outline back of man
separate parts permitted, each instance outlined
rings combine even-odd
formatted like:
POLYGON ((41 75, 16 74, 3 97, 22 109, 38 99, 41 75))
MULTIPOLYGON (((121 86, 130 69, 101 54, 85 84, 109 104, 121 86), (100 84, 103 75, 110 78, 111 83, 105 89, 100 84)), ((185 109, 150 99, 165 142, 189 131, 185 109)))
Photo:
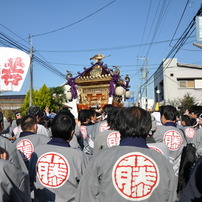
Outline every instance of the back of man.
MULTIPOLYGON (((16 148, 11 141, 4 137, 0 136, 0 147, 1 147, 7 151, 9 155, 9 160, 15 167, 24 171, 25 172, 27 172, 27 169, 22 158, 20 154, 17 150, 16 148)), ((3 114, 4 113, 0 112, 0 132, 2 131, 4 127, 3 118, 3 114)))
POLYGON ((118 147, 108 148, 103 150, 91 161, 80 183, 76 202, 88 201, 89 202, 99 201, 112 202, 135 201, 147 201, 151 202, 162 201, 168 201, 173 202, 176 196, 175 194, 176 186, 174 183, 174 173, 171 165, 163 155, 151 149, 127 146, 116 146, 118 147))
POLYGON ((68 113, 56 115, 53 120, 51 128, 53 136, 51 140, 45 146, 41 145, 36 148, 31 158, 30 163, 30 175, 34 183, 35 189, 35 199, 38 201, 56 201, 60 202, 67 201, 74 201, 75 196, 77 191, 77 187, 81 177, 88 162, 87 156, 80 150, 71 148, 69 143, 74 133, 75 123, 74 117, 68 113))
POLYGON ((110 129, 106 130, 102 131, 104 132, 99 133, 99 135, 95 138, 93 151, 93 155, 97 154, 99 151, 105 148, 111 147, 119 145, 120 141, 120 135, 119 131, 113 130, 109 130, 110 129))
POLYGON ((34 116, 30 115, 25 115, 27 116, 22 117, 21 122, 21 127, 23 131, 20 133, 20 137, 13 143, 22 155, 23 159, 28 167, 29 167, 29 161, 33 152, 34 152, 36 146, 40 145, 41 144, 45 144, 51 139, 44 135, 42 135, 36 134, 37 124, 36 118, 34 116))
MULTIPOLYGON (((74 199, 77 191, 78 184, 88 162, 88 159, 82 151, 76 149, 70 148, 72 147, 67 148, 53 145, 49 145, 43 146, 41 145, 36 148, 35 153, 34 153, 30 163, 30 167, 34 168, 35 161, 37 170, 35 184, 34 182, 35 190, 35 198, 39 201, 56 201, 61 202, 66 201, 70 201, 74 199)), ((34 170, 32 169, 30 175, 34 177, 34 170)))
POLYGON ((27 202, 31 202, 30 191, 29 183, 29 179, 28 174, 24 172, 20 169, 16 168, 10 161, 0 159, 0 201, 5 202, 9 202, 13 201, 18 202, 26 201, 27 202))
POLYGON ((138 201, 147 201, 151 202, 162 201, 168 201, 173 202, 176 197, 176 189, 175 178, 172 166, 169 162, 163 155, 152 149, 149 149, 146 143, 146 138, 152 126, 150 113, 138 107, 128 107, 120 109, 118 113, 116 122, 118 127, 117 128, 121 135, 120 146, 104 149, 94 156, 86 170, 79 185, 79 189, 77 193, 76 201, 79 202, 86 201, 90 202, 99 201, 111 202, 138 201))
POLYGON ((154 140, 157 142, 162 142, 168 146, 169 152, 169 158, 170 162, 173 166, 174 172, 175 170, 175 175, 178 176, 178 174, 180 163, 181 155, 183 148, 186 144, 185 136, 181 130, 176 127, 176 123, 175 122, 177 114, 177 110, 172 106, 168 105, 169 106, 163 106, 161 109, 161 120, 163 125, 162 126, 158 126, 156 131, 153 135, 154 140))

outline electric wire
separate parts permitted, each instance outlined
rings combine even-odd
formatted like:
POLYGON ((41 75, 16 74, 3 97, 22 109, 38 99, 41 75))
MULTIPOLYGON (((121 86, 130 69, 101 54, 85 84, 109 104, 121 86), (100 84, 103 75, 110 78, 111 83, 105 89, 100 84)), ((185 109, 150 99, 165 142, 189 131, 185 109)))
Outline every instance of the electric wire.
POLYGON ((149 78, 145 83, 140 86, 140 89, 144 87, 145 85, 149 85, 154 82, 154 79, 153 76, 157 77, 163 73, 168 67, 172 60, 175 56, 177 53, 185 43, 194 31, 196 29, 190 30, 194 27, 195 23, 195 17, 199 15, 201 15, 202 10, 200 8, 192 20, 189 24, 187 28, 185 30, 180 38, 176 43, 168 54, 166 58, 168 58, 168 61, 164 68, 163 67, 161 71, 159 71, 163 64, 163 60, 160 64, 158 68, 149 78), (152 80, 150 83, 147 82, 153 78, 153 82, 152 80), (172 55, 172 56, 170 59, 169 57, 172 55))
POLYGON ((187 0, 187 1, 182 14, 179 21, 174 33, 171 40, 169 45, 171 45, 172 42, 174 37, 176 34, 178 29, 183 17, 184 17, 184 15, 190 0, 187 0))
POLYGON ((77 21, 63 27, 47 32, 39 34, 32 35, 34 36, 32 37, 37 37, 53 33, 67 28, 79 23, 92 16, 104 9, 114 3, 116 0, 114 0, 112 1, 106 5, 104 6, 92 13, 77 21))

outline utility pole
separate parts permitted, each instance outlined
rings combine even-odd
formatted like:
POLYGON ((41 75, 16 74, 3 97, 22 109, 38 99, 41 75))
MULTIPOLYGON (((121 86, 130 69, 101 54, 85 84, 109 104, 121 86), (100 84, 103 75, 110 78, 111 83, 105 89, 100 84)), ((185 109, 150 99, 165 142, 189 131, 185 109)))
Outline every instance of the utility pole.
POLYGON ((145 107, 146 111, 148 108, 148 59, 146 56, 145 61, 146 59, 145 72, 145 79, 146 83, 145 90, 145 98, 146 102, 145 107))
MULTIPOLYGON (((141 57, 137 59, 141 60, 145 60, 145 65, 142 67, 141 68, 142 76, 141 74, 141 79, 145 79, 145 88, 144 86, 145 94, 145 108, 147 111, 148 107, 148 72, 149 74, 148 67, 148 58, 146 57, 141 57)), ((142 89, 140 87, 139 93, 140 107, 142 107, 142 91, 141 93, 142 89)))
POLYGON ((30 45, 30 99, 29 106, 32 106, 32 101, 33 101, 32 97, 33 83, 33 65, 32 61, 33 57, 33 52, 32 39, 32 35, 29 35, 30 45))

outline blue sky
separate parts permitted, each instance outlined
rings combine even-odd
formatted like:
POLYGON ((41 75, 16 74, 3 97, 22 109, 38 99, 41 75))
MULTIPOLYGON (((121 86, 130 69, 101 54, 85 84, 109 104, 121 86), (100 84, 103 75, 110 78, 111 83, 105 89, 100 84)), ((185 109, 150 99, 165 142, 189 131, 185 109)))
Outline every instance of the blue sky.
MULTIPOLYGON (((71 71, 75 77, 78 71, 83 71, 83 67, 90 67, 92 61, 89 59, 96 54, 111 55, 103 60, 109 67, 116 66, 120 66, 121 75, 129 74, 131 79, 130 86, 130 91, 133 91, 136 97, 140 85, 145 82, 141 77, 141 73, 140 68, 145 66, 145 58, 148 57, 148 62, 149 78, 154 72, 160 63, 167 55, 176 41, 171 39, 178 39, 182 34, 189 24, 198 10, 202 2, 198 0, 190 0, 183 16, 181 16, 188 0, 101 0, 61 0, 57 1, 49 0, 43 0, 27 1, 23 0, 15 1, 11 0, 1 1, 1 6, 0 19, 1 17, 0 29, 2 33, 22 44, 29 49, 29 34, 33 35, 32 42, 35 50, 37 50, 36 55, 42 59, 47 61, 62 73, 66 74, 66 70, 71 71)), ((39 89, 44 83, 49 87, 55 87, 65 82, 65 79, 53 73, 37 63, 34 63, 34 76, 33 85, 34 89, 39 89)), ((196 41, 194 32, 192 36, 176 55, 178 62, 202 65, 202 51, 192 45, 196 41)), ((28 74, 21 91, 15 94, 25 94, 29 88, 29 74, 28 74)), ((152 82, 149 87, 149 97, 152 98, 152 82)), ((9 92, 5 94, 13 94, 9 92)))

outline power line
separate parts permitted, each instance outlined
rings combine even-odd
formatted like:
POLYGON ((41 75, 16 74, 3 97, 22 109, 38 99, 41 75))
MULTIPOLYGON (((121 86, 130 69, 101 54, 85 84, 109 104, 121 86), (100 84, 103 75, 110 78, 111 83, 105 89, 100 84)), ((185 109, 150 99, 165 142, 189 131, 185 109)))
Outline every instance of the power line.
MULTIPOLYGON (((152 45, 154 44, 158 44, 170 42, 170 38, 169 40, 159 41, 151 43, 140 44, 136 44, 123 46, 111 47, 105 48, 89 49, 72 50, 56 51, 58 50, 38 50, 38 52, 46 52, 61 53, 65 53, 70 52, 68 53, 79 52, 88 52, 103 51, 109 50, 124 49, 137 47, 142 46, 148 46, 152 44, 152 45)), ((174 41, 176 41, 180 39, 178 38, 179 39, 174 39, 174 41)))
POLYGON ((171 55, 171 57, 168 61, 164 68, 162 68, 162 70, 158 72, 156 71, 160 70, 160 66, 161 68, 163 64, 163 62, 161 62, 158 68, 150 77, 144 84, 139 87, 141 88, 146 85, 149 85, 154 82, 155 81, 153 81, 148 84, 148 81, 152 79, 154 75, 157 77, 165 71, 168 67, 174 57, 181 48, 185 43, 191 35, 195 30, 195 28, 193 28, 195 24, 195 17, 201 15, 202 9, 202 7, 201 7, 193 18, 191 22, 190 22, 188 26, 185 30, 180 38, 173 47, 171 51, 169 53, 166 58, 169 58, 171 55))
POLYGON ((169 45, 171 45, 171 44, 176 33, 178 29, 183 17, 186 10, 189 2, 191 0, 187 0, 187 2, 185 6, 182 14, 179 21, 174 33, 169 45))
MULTIPOLYGON (((29 49, 28 47, 20 45, 19 43, 15 42, 15 41, 4 34, 2 33, 0 33, 0 42, 1 42, 5 45, 10 47, 14 47, 27 53, 29 53, 28 49, 29 49)), ((53 73, 63 78, 65 78, 65 74, 64 74, 58 70, 52 65, 48 62, 41 59, 38 56, 34 55, 33 56, 33 61, 34 61, 41 65, 53 73)))
POLYGON ((47 32, 39 34, 32 35, 34 36, 32 37, 36 37, 49 34, 59 31, 72 26, 79 23, 92 16, 104 9, 116 1, 117 0, 114 0, 112 1, 106 5, 92 13, 81 19, 77 21, 63 27, 47 32))

